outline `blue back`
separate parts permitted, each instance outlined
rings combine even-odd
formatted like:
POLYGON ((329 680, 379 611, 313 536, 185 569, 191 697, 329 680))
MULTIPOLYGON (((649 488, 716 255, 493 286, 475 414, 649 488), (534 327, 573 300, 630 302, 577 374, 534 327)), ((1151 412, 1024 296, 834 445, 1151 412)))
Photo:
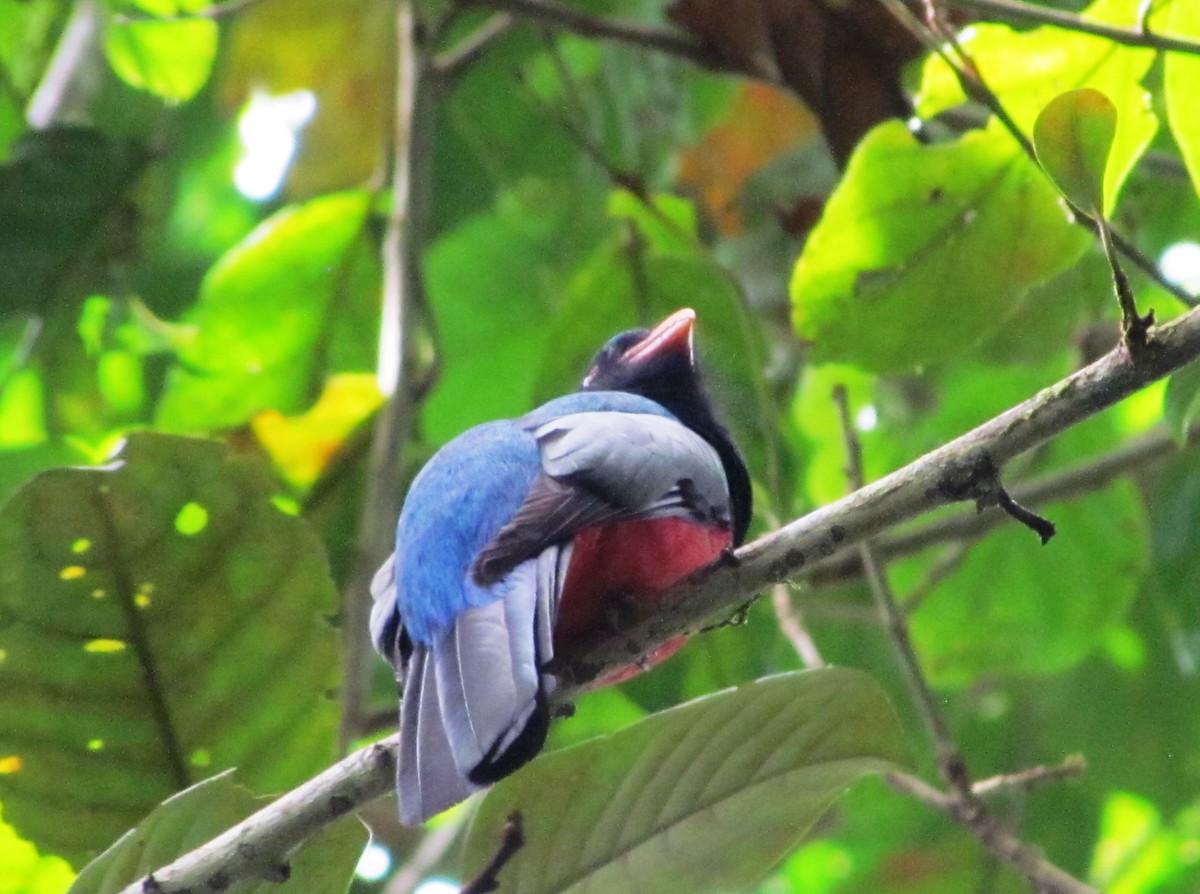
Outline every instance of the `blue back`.
POLYGON ((476 556, 519 509, 540 469, 540 454, 532 432, 538 427, 566 414, 591 411, 613 411, 675 418, 658 403, 626 392, 579 392, 552 400, 520 419, 493 421, 470 429, 441 448, 415 478, 406 498, 397 527, 396 566, 397 608, 410 637, 416 642, 429 644, 452 623, 456 615, 467 607, 487 604, 503 596, 502 583, 482 589, 470 579, 470 567, 476 556))

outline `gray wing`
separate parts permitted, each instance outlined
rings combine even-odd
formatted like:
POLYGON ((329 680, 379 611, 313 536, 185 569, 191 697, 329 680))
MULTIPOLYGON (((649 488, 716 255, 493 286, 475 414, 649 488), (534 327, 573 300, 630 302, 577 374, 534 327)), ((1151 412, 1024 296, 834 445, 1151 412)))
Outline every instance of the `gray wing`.
POLYGON ((552 544, 566 541, 583 528, 617 519, 683 515, 725 525, 729 524, 729 490, 718 453, 703 438, 672 418, 646 414, 598 411, 569 414, 539 427, 534 432, 541 454, 542 470, 517 513, 480 554, 472 568, 476 582, 485 585, 500 579, 513 567, 552 544))
POLYGON ((406 663, 406 681, 401 708, 400 755, 397 777, 402 821, 413 825, 465 799, 472 793, 521 766, 542 748, 549 722, 548 697, 555 687, 556 679, 540 670, 553 658, 552 641, 556 605, 570 557, 570 545, 548 549, 517 566, 499 585, 502 599, 461 611, 452 627, 431 645, 417 645, 406 663))

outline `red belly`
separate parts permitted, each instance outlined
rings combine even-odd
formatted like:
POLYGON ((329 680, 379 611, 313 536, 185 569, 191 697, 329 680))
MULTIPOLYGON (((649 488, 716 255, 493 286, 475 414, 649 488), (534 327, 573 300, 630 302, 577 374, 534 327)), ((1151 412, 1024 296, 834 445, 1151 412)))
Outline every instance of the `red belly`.
MULTIPOLYGON (((715 561, 732 542, 729 530, 676 517, 628 521, 586 529, 574 537, 573 549, 555 627, 554 646, 556 655, 569 656, 582 644, 609 629, 634 606, 657 602, 663 593, 696 570, 715 561)), ((628 679, 646 667, 666 659, 682 646, 686 638, 678 636, 646 656, 642 661, 602 679, 598 685, 607 685, 628 679)))

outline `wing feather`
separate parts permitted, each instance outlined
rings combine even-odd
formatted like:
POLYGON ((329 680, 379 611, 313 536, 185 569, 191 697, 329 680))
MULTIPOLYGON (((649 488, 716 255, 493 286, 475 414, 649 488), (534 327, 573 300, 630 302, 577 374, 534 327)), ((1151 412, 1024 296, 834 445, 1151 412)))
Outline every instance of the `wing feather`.
POLYGON ((567 415, 539 426, 534 432, 541 454, 542 469, 514 516, 479 553, 472 567, 473 578, 480 587, 496 583, 518 565, 551 545, 568 541, 580 530, 610 521, 666 515, 690 515, 718 524, 729 524, 729 494, 720 457, 707 441, 674 419, 648 414, 608 412, 582 412, 567 415))

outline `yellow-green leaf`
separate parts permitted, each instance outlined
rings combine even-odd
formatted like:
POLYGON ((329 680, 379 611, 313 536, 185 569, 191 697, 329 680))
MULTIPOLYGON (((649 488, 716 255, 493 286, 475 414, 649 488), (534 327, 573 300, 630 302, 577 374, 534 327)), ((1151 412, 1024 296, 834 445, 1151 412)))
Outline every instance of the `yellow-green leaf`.
POLYGON ((1062 94, 1050 102, 1039 115, 1035 123, 1033 133, 1037 156, 1043 168, 1068 199, 1078 207, 1096 217, 1103 217, 1105 203, 1104 190, 1105 174, 1116 130, 1117 110, 1111 101, 1102 92, 1089 88, 1080 88, 1062 94))

